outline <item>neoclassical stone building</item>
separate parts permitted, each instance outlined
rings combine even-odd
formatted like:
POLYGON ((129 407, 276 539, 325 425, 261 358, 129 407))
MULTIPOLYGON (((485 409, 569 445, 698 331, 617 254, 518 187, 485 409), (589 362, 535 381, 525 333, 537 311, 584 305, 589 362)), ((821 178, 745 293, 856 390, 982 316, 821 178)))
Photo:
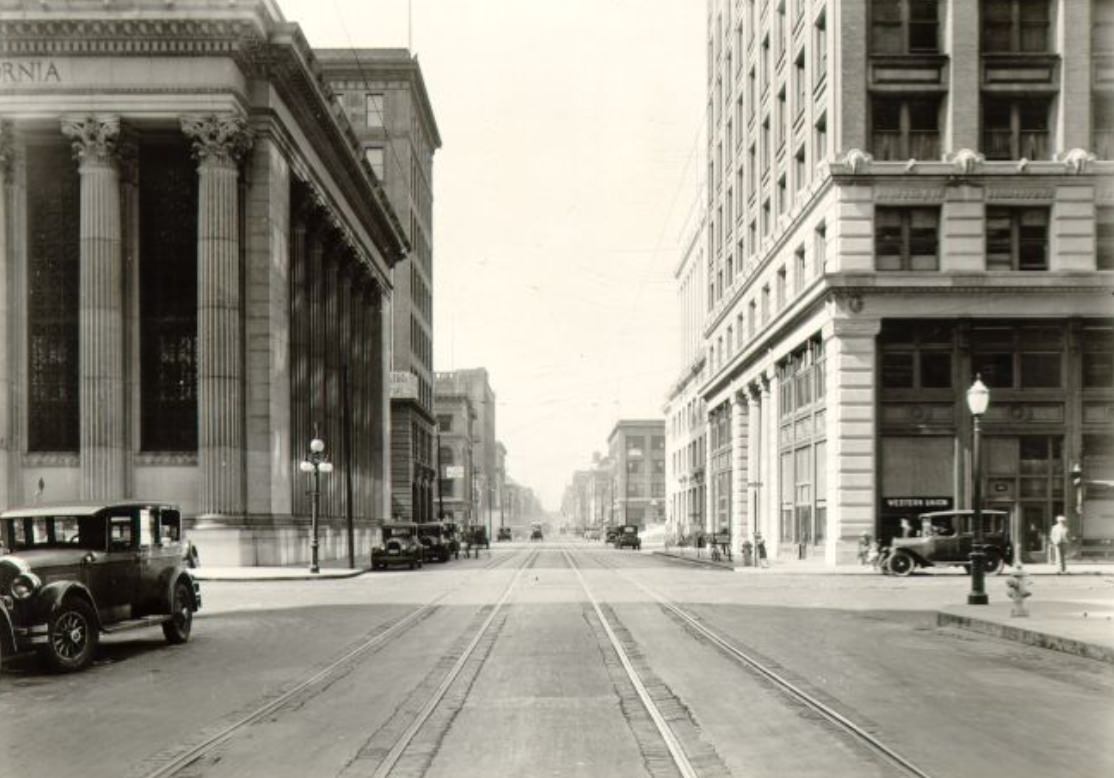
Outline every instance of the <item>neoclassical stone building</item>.
POLYGON ((407 240, 297 24, 288 23, 271 0, 181 0, 166 2, 68 2, 64 9, 40 3, 0 0, 0 433, 0 503, 151 496, 181 502, 205 564, 274 564, 309 558, 310 483, 297 467, 316 431, 336 469, 323 479, 321 549, 323 559, 346 554, 346 516, 354 519, 358 550, 388 511, 388 405, 390 268, 408 252, 407 240))

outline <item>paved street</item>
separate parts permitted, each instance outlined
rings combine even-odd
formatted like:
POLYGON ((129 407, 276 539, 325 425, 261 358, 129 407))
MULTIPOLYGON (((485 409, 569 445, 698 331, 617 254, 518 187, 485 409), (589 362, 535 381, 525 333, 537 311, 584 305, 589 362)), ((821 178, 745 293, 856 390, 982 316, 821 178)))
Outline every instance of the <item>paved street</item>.
MULTIPOLYGON (((1093 775, 1114 773, 1114 752, 1109 743, 1114 672, 1110 664, 935 626, 936 609, 962 600, 968 581, 956 575, 901 580, 872 576, 742 575, 583 542, 498 545, 487 555, 414 572, 381 573, 328 581, 208 582, 190 643, 169 648, 156 630, 108 637, 95 666, 85 673, 56 676, 27 661, 10 669, 0 682, 0 774, 28 776, 149 776, 582 775, 981 775, 1093 775), (778 685, 780 678, 854 726, 861 736, 825 717, 778 685), (778 678, 743 664, 740 652, 778 678)), ((1114 593, 1114 575, 1042 579, 1038 596, 1109 602, 1114 593)), ((1001 579, 991 582, 991 597, 1003 597, 1001 579)))

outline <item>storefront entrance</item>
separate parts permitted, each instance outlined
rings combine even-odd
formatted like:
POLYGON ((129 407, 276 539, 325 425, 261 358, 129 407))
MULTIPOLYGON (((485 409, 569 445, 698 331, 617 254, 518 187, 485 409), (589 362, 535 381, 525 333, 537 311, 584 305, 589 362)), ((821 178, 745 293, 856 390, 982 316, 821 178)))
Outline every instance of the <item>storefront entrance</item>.
POLYGON ((993 436, 985 439, 984 477, 983 481, 984 507, 1008 511, 1011 517, 1011 535, 1019 535, 1023 561, 1032 563, 1048 561, 1048 535, 1056 515, 1064 513, 1064 483, 1063 438, 1059 436, 993 436))

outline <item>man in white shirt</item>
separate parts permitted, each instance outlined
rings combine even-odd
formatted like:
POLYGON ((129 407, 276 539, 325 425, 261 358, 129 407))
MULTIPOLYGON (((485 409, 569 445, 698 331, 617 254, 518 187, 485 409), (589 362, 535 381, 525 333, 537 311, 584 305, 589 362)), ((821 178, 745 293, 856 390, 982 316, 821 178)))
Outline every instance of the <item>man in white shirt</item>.
POLYGON ((1068 548, 1068 543, 1070 538, 1065 516, 1060 515, 1056 517, 1055 523, 1050 532, 1050 542, 1055 550, 1056 561, 1059 566, 1058 574, 1066 572, 1066 555, 1068 548))

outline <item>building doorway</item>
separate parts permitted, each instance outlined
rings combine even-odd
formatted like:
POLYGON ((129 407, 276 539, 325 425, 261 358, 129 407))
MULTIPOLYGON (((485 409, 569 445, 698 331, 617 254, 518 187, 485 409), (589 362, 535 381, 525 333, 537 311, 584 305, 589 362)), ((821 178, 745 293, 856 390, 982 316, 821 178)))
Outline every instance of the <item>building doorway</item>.
POLYGON ((1021 436, 993 436, 986 439, 983 492, 985 508, 1009 511, 1011 518, 1011 534, 1015 543, 1019 542, 1023 562, 1048 562, 1048 536, 1055 517, 1064 512, 1064 479, 1063 435, 1026 435, 1021 436))

